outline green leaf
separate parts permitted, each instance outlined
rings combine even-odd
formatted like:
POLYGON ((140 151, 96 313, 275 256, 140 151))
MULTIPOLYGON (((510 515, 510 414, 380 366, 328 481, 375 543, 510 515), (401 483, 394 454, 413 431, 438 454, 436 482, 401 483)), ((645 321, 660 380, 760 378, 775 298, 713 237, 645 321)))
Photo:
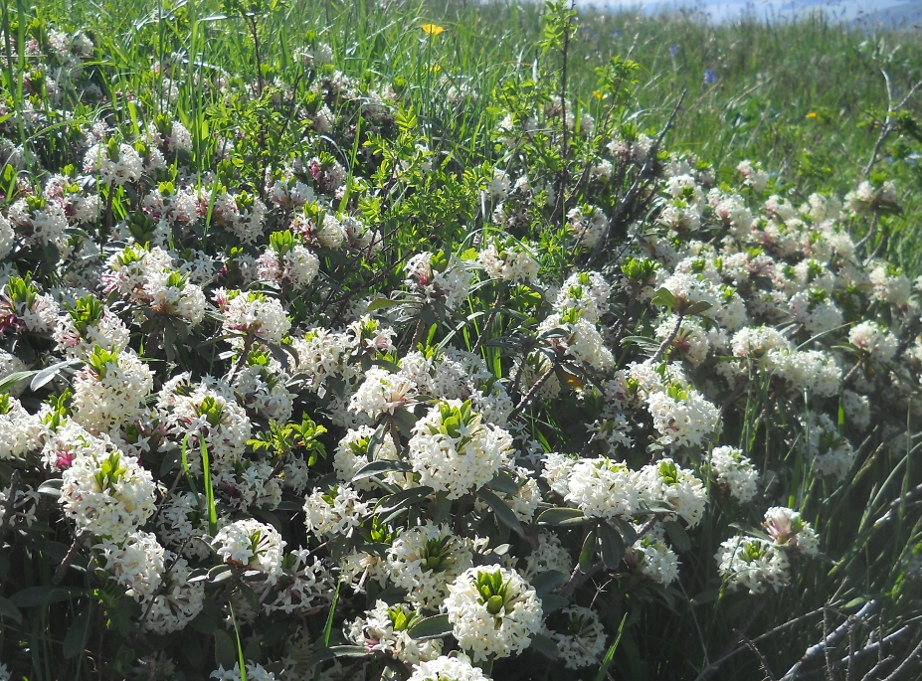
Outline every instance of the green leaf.
POLYGON ((18 608, 13 603, 7 599, 0 597, 0 617, 8 618, 19 624, 22 622, 22 615, 18 608))
POLYGON ((589 531, 585 539, 579 556, 578 563, 581 568, 587 568, 591 563, 592 558, 595 554, 596 548, 596 531, 589 531))
POLYGON ((394 307, 402 305, 403 301, 398 301, 385 298, 380 298, 371 302, 365 309, 364 314, 368 314, 376 310, 394 307))
POLYGON ((555 594, 549 594, 541 599, 542 606, 544 615, 546 615, 569 605, 570 601, 565 597, 555 594))
POLYGON ((236 644, 230 635, 222 629, 216 629, 214 632, 215 648, 215 663, 226 668, 232 668, 237 660, 237 648, 236 644))
POLYGON ((598 535, 599 547, 603 562, 611 569, 616 569, 624 556, 625 552, 625 545, 623 539, 619 533, 606 522, 602 521, 598 527, 598 535))
POLYGON ((62 478, 54 478, 43 482, 37 489, 38 493, 54 497, 60 497, 63 480, 62 478))
POLYGON ((506 502, 491 491, 482 488, 478 493, 481 499, 487 503, 496 515, 499 521, 521 536, 524 536, 524 532, 520 522, 512 510, 506 502))
POLYGON ((689 601, 690 605, 697 606, 716 601, 720 593, 720 589, 711 589, 700 593, 693 597, 689 601))
POLYGON ((678 301, 672 292, 665 288, 661 288, 656 291, 654 296, 650 301, 652 305, 657 306, 666 307, 670 309, 674 309, 678 306, 678 301))
POLYGON ((70 600, 74 596, 84 592, 84 590, 69 589, 58 587, 46 586, 29 587, 12 594, 9 600, 15 606, 21 608, 26 608, 42 606, 45 607, 51 604, 70 600))
POLYGON ((30 390, 34 392, 39 390, 52 380, 63 368, 77 364, 80 360, 74 359, 60 362, 39 371, 34 376, 30 384, 30 390))
POLYGON ((536 591, 539 598, 550 593, 567 579, 567 575, 559 571, 553 570, 549 570, 540 573, 533 578, 530 582, 532 586, 536 591))
POLYGON ((353 645, 336 645, 323 648, 317 651, 311 658, 307 666, 310 668, 339 657, 348 658, 359 658, 366 657, 368 654, 364 647, 353 645))
POLYGON ((615 653, 619 645, 628 615, 626 612, 619 625, 615 640, 609 648, 593 681, 605 681, 614 658, 615 653))
POLYGON ((390 471, 406 471, 410 470, 409 465, 404 462, 395 460, 380 460, 370 462, 360 468, 353 476, 352 480, 353 482, 375 476, 390 471))
POLYGON ((441 614, 420 619, 407 630, 410 637, 417 640, 425 639, 440 638, 452 632, 452 627, 447 614, 441 614))
POLYGON ((663 523, 666 533, 674 547, 680 552, 688 552, 691 548, 691 541, 686 531, 678 521, 674 520, 670 520, 663 523))
POLYGON ((433 488, 426 486, 420 486, 401 491, 381 499, 377 508, 376 512, 383 516, 382 521, 387 522, 396 514, 402 511, 403 509, 427 498, 434 492, 433 488))
POLYGON ((37 371, 23 371, 21 372, 15 372, 0 380, 0 392, 7 392, 11 387, 24 380, 40 372, 37 371))
POLYGON ((558 658, 559 651, 555 642, 548 637, 542 634, 535 634, 532 639, 530 646, 549 659, 554 660, 558 658))
POLYGON ((591 519, 586 516, 582 510, 578 509, 563 507, 556 507, 547 510, 540 514, 536 522, 538 525, 557 526, 566 526, 583 524, 587 522, 591 519))
POLYGON ((706 301, 698 301, 688 306, 683 312, 688 316, 698 315, 706 311, 712 307, 712 304, 706 301))
POLYGON ((63 654, 66 659, 74 658, 81 654, 85 650, 93 629, 92 625, 95 614, 95 607, 93 602, 90 602, 78 613, 67 632, 63 642, 63 654))
POLYGON ((519 485, 513 477, 504 471, 500 470, 486 486, 493 490, 509 494, 515 494, 519 492, 519 485))

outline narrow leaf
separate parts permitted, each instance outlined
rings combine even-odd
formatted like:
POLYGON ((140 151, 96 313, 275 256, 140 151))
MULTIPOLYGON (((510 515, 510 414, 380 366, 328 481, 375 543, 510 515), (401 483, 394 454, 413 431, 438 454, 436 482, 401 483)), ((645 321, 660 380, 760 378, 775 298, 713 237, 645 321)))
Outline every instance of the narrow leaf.
POLYGON ((486 489, 481 489, 478 493, 481 499, 487 503, 496 515, 499 521, 521 536, 524 536, 524 532, 520 522, 508 504, 502 499, 492 492, 486 489))
POLYGON ((601 522, 598 527, 598 538, 600 551, 603 561, 608 568, 613 569, 617 568, 625 554, 625 544, 620 534, 606 522, 601 522))
POLYGON ((92 625, 95 612, 94 604, 90 602, 77 614, 66 634, 63 643, 63 654, 66 659, 71 659, 76 657, 81 654, 85 650, 93 629, 92 625))
POLYGON ((438 615, 427 617, 421 619, 408 629, 408 633, 411 638, 419 640, 424 639, 439 638, 451 633, 452 627, 447 614, 438 615))
POLYGON ((562 507, 555 507, 547 510, 540 514, 537 520, 538 525, 558 526, 577 525, 590 521, 582 510, 578 509, 562 507))

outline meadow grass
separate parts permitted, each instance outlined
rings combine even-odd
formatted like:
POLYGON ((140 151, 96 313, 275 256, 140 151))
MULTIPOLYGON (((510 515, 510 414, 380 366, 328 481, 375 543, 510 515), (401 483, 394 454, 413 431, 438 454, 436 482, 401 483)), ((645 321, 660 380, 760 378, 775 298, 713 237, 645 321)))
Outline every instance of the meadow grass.
MULTIPOLYGON (((791 24, 769 25, 753 20, 713 27, 686 15, 655 18, 585 12, 565 51, 541 48, 557 38, 545 34, 538 5, 462 2, 265 2, 253 18, 232 13, 234 2, 65 1, 39 3, 36 13, 61 28, 86 28, 99 49, 100 84, 113 106, 90 108, 72 99, 77 122, 103 121, 140 134, 144 116, 173 112, 191 134, 193 167, 203 187, 224 133, 236 132, 240 150, 252 145, 252 163, 235 170, 252 192, 261 187, 267 166, 298 157, 303 140, 277 103, 265 106, 229 95, 213 83, 284 82, 300 97, 301 49, 317 42, 331 46, 334 66, 367 86, 387 82, 401 94, 403 126, 458 175, 445 174, 431 196, 407 191, 382 213, 382 224, 403 230, 393 256, 403 260, 429 241, 460 253, 469 244, 468 226, 483 218, 481 189, 492 179, 492 165, 516 158, 492 134, 503 106, 521 97, 507 83, 526 89, 531 77, 557 79, 567 69, 567 97, 599 122, 612 112, 599 91, 597 68, 617 57, 640 65, 613 115, 655 136, 669 121, 668 150, 688 153, 713 166, 719 182, 727 183, 741 160, 757 160, 770 176, 769 187, 802 202, 813 192, 843 195, 866 178, 897 181, 900 212, 880 216, 866 254, 886 255, 910 276, 922 274, 922 245, 917 231, 922 209, 922 141, 916 121, 922 119, 920 97, 908 99, 891 134, 878 145, 883 120, 922 75, 922 37, 914 33, 864 34, 836 26, 818 15, 791 24), (275 134, 261 140, 262 120, 275 134)), ((916 407, 907 406, 903 441, 890 432, 891 447, 870 438, 855 444, 861 464, 842 485, 827 483, 790 435, 813 410, 812 395, 788 402, 771 390, 768 378, 755 374, 731 399, 743 408, 727 417, 726 431, 740 435, 739 445, 763 468, 784 467, 787 506, 809 515, 830 557, 807 565, 794 577, 800 603, 767 594, 753 600, 713 583, 713 552, 735 523, 758 524, 762 513, 735 507, 723 517, 717 509, 695 539, 707 550, 681 556, 691 578, 682 582, 683 603, 664 590, 640 588, 639 602, 662 605, 642 611, 633 595, 608 605, 604 622, 618 637, 612 652, 617 678, 749 678, 779 666, 824 637, 869 603, 878 608, 876 626, 890 634, 918 624, 918 586, 904 572, 908 551, 922 540, 922 523, 907 497, 918 492, 916 407)), ((514 325, 495 324, 495 344, 475 340, 491 325, 492 288, 458 336, 465 349, 479 350, 497 377, 503 376, 502 333, 514 325)), ((25 129, 18 132, 49 169, 69 157, 66 128, 47 127, 28 140, 25 129)), ((348 170, 370 163, 358 130, 329 143, 348 170)), ((534 438, 566 442, 574 425, 551 413, 533 417, 534 438)), ((860 618, 849 625, 849 637, 834 640, 839 657, 873 645, 874 635, 860 618)), ((54 655, 36 620, 33 650, 35 679, 53 679, 55 670, 42 669, 54 655)), ((548 226, 546 267, 570 265, 548 226)), ((35 584, 51 583, 47 558, 37 550, 24 572, 36 567, 35 584)), ((401 333, 401 345, 414 348, 423 328, 422 320, 401 333)), ((23 76, 9 69, 10 96, 21 106, 23 76)), ((3 5, 4 22, 29 14, 22 1, 3 5)), ((654 313, 640 312, 635 333, 651 335, 654 313)), ((206 462, 205 479, 212 535, 217 524, 206 462)), ((337 602, 333 601, 322 638, 328 643, 337 602)), ((853 662, 829 659, 829 670, 852 670, 853 662)), ((90 662, 75 654, 75 679, 85 672, 90 662)), ((235 658, 244 659, 235 618, 235 658)), ((868 232, 867 223, 856 219, 856 241, 868 232)), ((22 21, 18 35, 6 30, 5 38, 23 44, 22 21)), ((636 355, 628 343, 619 360, 636 355)), ((397 287, 402 278, 392 274, 385 282, 397 287)))

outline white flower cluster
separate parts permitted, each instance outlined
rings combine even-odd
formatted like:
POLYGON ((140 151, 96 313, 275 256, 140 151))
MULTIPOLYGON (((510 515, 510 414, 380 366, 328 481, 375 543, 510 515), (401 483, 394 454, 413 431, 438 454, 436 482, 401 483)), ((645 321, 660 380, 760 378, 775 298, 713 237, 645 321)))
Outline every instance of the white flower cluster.
POLYGON ((224 562, 264 576, 269 583, 276 583, 282 571, 283 550, 286 544, 277 530, 271 526, 251 518, 232 522, 224 527, 215 535, 212 544, 217 554, 224 562))
POLYGON ((471 270, 465 262, 453 257, 446 262, 433 263, 434 253, 424 251, 413 256, 406 262, 404 269, 407 275, 406 285, 412 290, 421 292, 429 300, 442 300, 448 309, 456 309, 468 298, 473 277, 471 270))
POLYGON ((482 415, 473 411, 471 401, 445 400, 432 407, 427 414, 416 423, 408 445, 410 466, 420 475, 420 484, 430 486, 435 490, 446 492, 449 499, 455 499, 490 482, 501 466, 507 462, 511 453, 512 437, 508 432, 497 426, 483 423, 482 415))
POLYGON ((758 492, 759 473, 750 458, 744 455, 740 449, 725 445, 713 449, 711 453, 710 464, 717 477, 717 481, 728 490, 731 496, 741 503, 745 503, 753 499, 758 492))
POLYGON ((452 626, 452 632, 460 647, 477 659, 503 658, 524 650, 529 644, 533 636, 541 630, 543 615, 542 605, 533 588, 516 572, 497 565, 468 568, 450 584, 444 606, 452 626))
POLYGON ((502 246, 496 243, 489 243, 478 253, 478 261, 489 277, 510 282, 532 282, 536 280, 539 268, 539 264, 532 251, 532 247, 527 244, 514 242, 502 246))
POLYGON ((387 568, 395 585, 407 591, 410 602, 424 608, 436 607, 444 597, 449 583, 472 565, 472 553, 466 540, 453 534, 448 527, 428 522, 408 530, 395 539, 387 554, 387 568))
POLYGON ((306 515, 306 528, 318 537, 349 536, 361 522, 368 509, 368 503, 361 501, 358 492, 348 485, 338 485, 326 491, 316 487, 306 499, 303 508, 306 515))
POLYGON ((150 472, 140 467, 136 459, 112 448, 108 450, 85 450, 75 457, 62 475, 63 481, 59 501, 66 516, 74 521, 81 531, 86 531, 99 538, 105 538, 117 544, 125 542, 129 535, 146 522, 154 512, 157 487, 150 472))
POLYGON ((180 630, 201 612, 205 598, 204 582, 200 581, 188 582, 191 572, 186 560, 175 556, 172 552, 164 549, 153 534, 138 531, 127 538, 123 545, 107 542, 98 543, 93 547, 106 571, 122 586, 126 589, 126 593, 140 603, 146 615, 142 623, 145 629, 162 634, 180 630))
POLYGON ((407 681, 491 681, 490 677, 486 676, 480 668, 472 665, 469 658, 463 655, 457 656, 440 656, 433 660, 420 663, 414 670, 407 681))
POLYGON ((232 333, 260 339, 268 343, 279 343, 288 332, 292 324, 279 300, 254 292, 245 293, 238 290, 217 289, 214 294, 214 299, 222 314, 225 333, 232 333))

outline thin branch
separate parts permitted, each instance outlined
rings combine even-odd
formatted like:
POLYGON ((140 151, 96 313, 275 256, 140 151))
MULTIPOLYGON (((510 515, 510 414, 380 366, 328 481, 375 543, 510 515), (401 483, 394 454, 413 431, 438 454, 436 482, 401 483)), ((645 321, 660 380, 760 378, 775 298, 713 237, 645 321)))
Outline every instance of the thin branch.
POLYGON ((875 611, 877 607, 877 600, 871 600, 862 607, 857 613, 827 635, 820 641, 807 649, 801 659, 792 666, 781 679, 781 681, 792 681, 806 663, 823 653, 826 648, 841 639, 855 623, 863 619, 875 611))
POLYGON ((895 681, 903 672, 908 670, 915 659, 922 656, 922 638, 916 646, 897 668, 887 677, 882 681, 895 681))

